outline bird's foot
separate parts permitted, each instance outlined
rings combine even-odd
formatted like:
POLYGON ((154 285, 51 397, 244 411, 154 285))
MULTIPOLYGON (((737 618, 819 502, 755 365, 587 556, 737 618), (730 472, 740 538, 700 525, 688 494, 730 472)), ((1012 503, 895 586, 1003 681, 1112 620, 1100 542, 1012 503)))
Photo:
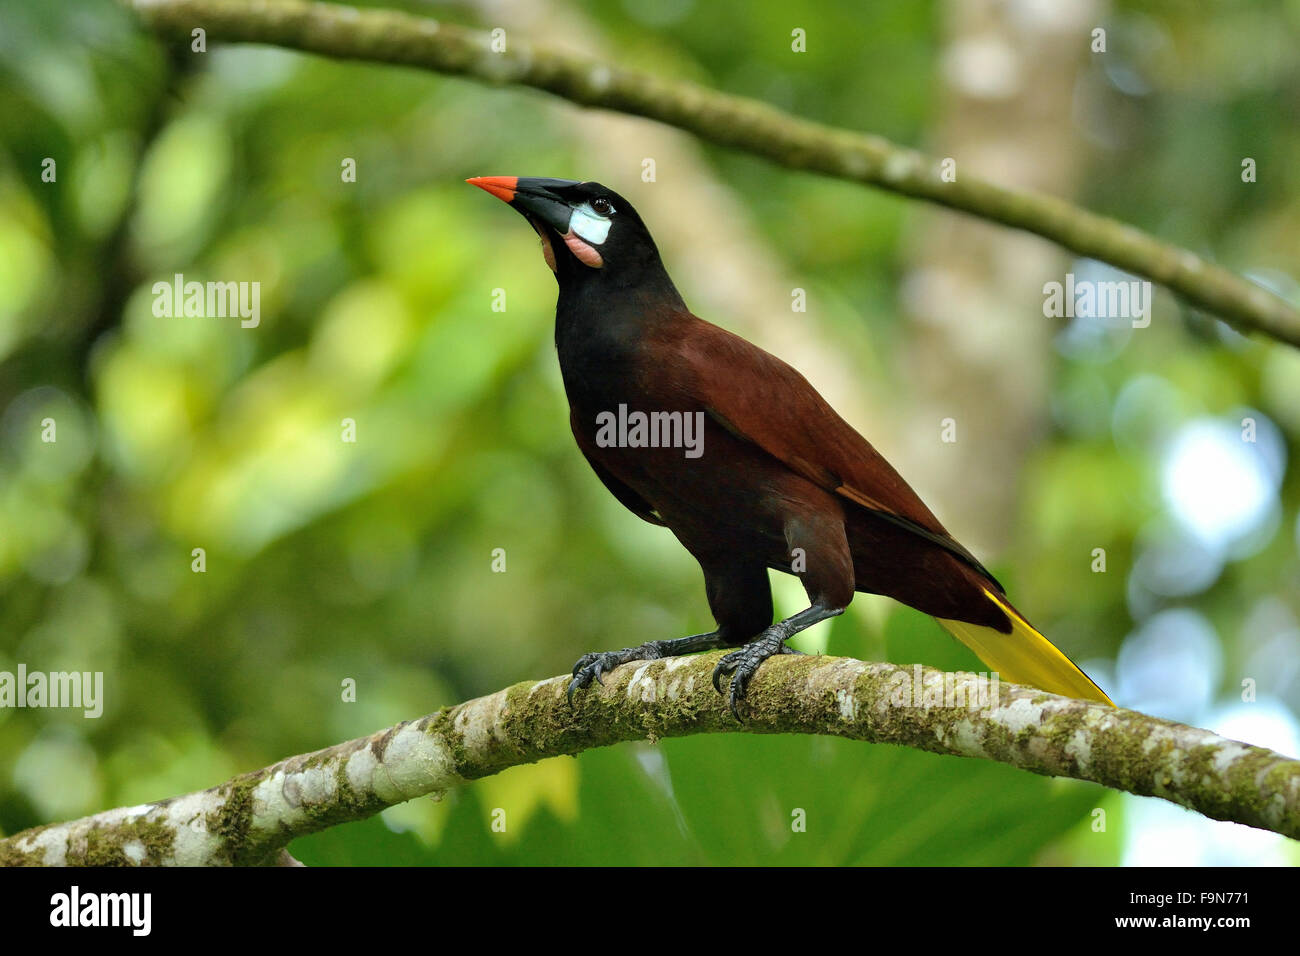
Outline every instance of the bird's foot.
POLYGON ((681 638, 651 641, 634 648, 586 654, 578 660, 573 669, 573 678, 568 689, 568 698, 571 705, 575 690, 587 687, 594 681, 603 684, 603 675, 623 664, 640 660, 652 660, 728 646, 729 642, 718 630, 681 638))
POLYGON ((673 641, 651 641, 636 647, 613 651, 597 652, 585 654, 576 663, 572 671, 573 679, 569 685, 567 695, 571 704, 575 690, 589 687, 593 681, 603 686, 603 675, 623 664, 640 660, 652 660, 673 655, 676 651, 673 641))
POLYGON ((748 685, 761 664, 770 657, 782 654, 799 654, 803 653, 783 644, 788 634, 780 627, 775 625, 766 629, 753 641, 722 657, 713 673, 713 683, 716 690, 722 694, 721 679, 727 675, 731 675, 728 697, 729 708, 736 719, 743 722, 740 706, 745 697, 748 685))

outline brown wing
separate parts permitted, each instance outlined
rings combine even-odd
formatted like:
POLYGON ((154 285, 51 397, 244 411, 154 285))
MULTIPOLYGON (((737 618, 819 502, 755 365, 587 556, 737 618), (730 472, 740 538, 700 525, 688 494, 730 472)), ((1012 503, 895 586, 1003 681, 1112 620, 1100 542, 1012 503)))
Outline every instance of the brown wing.
POLYGON ((950 552, 997 585, 996 579, 962 546, 954 540, 920 498, 875 448, 842 419, 798 371, 750 342, 699 319, 677 327, 672 346, 684 389, 703 403, 708 414, 735 436, 756 444, 799 475, 876 515, 950 552))

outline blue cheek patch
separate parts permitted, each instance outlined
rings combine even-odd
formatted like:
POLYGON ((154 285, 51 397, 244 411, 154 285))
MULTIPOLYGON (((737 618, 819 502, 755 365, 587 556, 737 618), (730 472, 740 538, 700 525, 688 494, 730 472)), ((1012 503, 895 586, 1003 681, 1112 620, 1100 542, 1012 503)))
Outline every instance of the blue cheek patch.
POLYGON ((573 210, 569 224, 570 232, 578 236, 589 243, 600 244, 606 241, 611 225, 610 219, 598 216, 591 210, 590 206, 585 203, 573 210))

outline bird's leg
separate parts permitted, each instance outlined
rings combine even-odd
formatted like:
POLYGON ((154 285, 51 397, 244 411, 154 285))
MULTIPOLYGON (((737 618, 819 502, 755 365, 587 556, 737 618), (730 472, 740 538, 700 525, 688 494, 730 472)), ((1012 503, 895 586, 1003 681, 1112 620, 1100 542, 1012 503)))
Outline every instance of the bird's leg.
POLYGON ((572 672, 573 678, 567 690, 570 701, 575 690, 589 686, 594 681, 603 684, 602 676, 622 664, 640 660, 651 660, 735 645, 725 639, 719 630, 707 633, 673 639, 650 641, 636 647, 613 651, 598 652, 585 654, 575 664, 572 672))
POLYGON ((718 692, 722 694, 721 679, 730 673, 729 706, 737 720, 742 720, 738 705, 744 699, 748 684, 764 660, 772 656, 798 652, 783 643, 795 634, 824 620, 842 614, 845 608, 814 605, 765 629, 756 639, 723 657, 713 671, 713 683, 718 692))
POLYGON ((718 625, 716 631, 675 639, 651 641, 638 647, 584 655, 575 665, 569 689, 570 701, 574 691, 588 686, 594 681, 600 682, 603 675, 621 664, 728 647, 737 647, 761 632, 772 620, 772 604, 767 568, 761 564, 737 564, 732 554, 719 555, 693 551, 700 563, 704 574, 709 605, 718 625))
POLYGON ((774 655, 791 652, 784 642, 795 634, 822 621, 842 614, 854 594, 853 564, 839 505, 822 492, 802 498, 792 495, 783 527, 791 560, 791 572, 800 578, 810 601, 810 607, 763 629, 755 639, 722 658, 713 672, 714 687, 721 693, 721 679, 731 674, 728 700, 733 716, 740 720, 739 704, 744 698, 750 681, 764 660, 774 655))

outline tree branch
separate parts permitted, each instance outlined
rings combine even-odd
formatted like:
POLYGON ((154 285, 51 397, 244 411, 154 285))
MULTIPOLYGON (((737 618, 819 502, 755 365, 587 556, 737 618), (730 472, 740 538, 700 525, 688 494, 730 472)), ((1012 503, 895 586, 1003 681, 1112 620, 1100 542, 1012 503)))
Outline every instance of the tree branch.
POLYGON ((981 689, 980 676, 821 656, 781 656, 766 661, 750 686, 748 722, 738 725, 709 679, 719 653, 624 665, 607 676, 605 685, 576 693, 572 708, 566 698, 567 676, 522 683, 365 737, 242 775, 218 787, 151 804, 111 810, 81 820, 35 828, 0 841, 0 865, 188 865, 281 864, 293 861, 283 850, 291 840, 342 823, 363 819, 395 804, 523 764, 626 741, 722 732, 825 734, 995 761, 1046 775, 1069 776, 1137 794, 1158 796, 1213 817, 1300 837, 1300 761, 1187 726, 1130 711, 1069 699, 1016 685, 983 683, 986 706, 926 706, 929 694, 961 693, 974 702, 981 689))
POLYGON ((579 104, 643 116, 691 132, 702 139, 762 156, 782 165, 865 184, 948 207, 1045 237, 1075 252, 1161 283, 1191 304, 1214 313, 1247 331, 1254 330, 1300 346, 1300 310, 1258 285, 1183 248, 1163 242, 1123 222, 1098 215, 1051 196, 999 186, 962 172, 955 182, 944 182, 934 159, 879 137, 808 121, 758 101, 528 43, 509 33, 503 52, 492 52, 489 34, 393 11, 355 8, 296 0, 259 0, 246 4, 217 0, 126 0, 156 32, 189 45, 193 29, 201 26, 214 40, 272 44, 330 56, 418 67, 490 83, 533 87, 579 104))

